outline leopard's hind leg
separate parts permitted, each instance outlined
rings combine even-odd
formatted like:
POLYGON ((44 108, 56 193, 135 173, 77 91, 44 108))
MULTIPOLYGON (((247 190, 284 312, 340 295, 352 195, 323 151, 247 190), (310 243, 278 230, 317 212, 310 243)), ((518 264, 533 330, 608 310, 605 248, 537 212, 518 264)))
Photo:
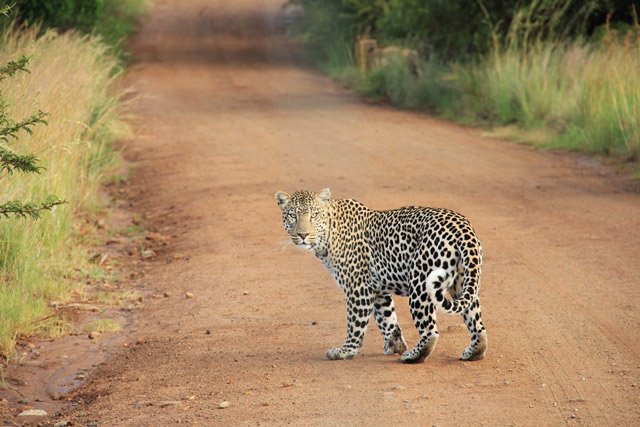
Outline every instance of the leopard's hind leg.
POLYGON ((479 299, 476 297, 465 311, 462 312, 462 317, 469 331, 471 338, 471 343, 463 352, 461 356, 461 360, 470 361, 483 359, 488 346, 488 340, 487 333, 482 321, 480 303, 479 299))
POLYGON ((377 324, 384 340, 384 354, 389 355, 397 353, 403 353, 407 349, 405 340, 404 340, 401 329, 398 322, 393 300, 390 295, 378 295, 374 301, 374 312, 377 324))
POLYGON ((439 335, 436 322, 436 307, 426 289, 426 285, 422 277, 418 276, 415 280, 412 280, 411 291, 409 297, 410 308, 414 324, 420 335, 420 339, 414 348, 403 353, 400 360, 405 363, 419 363, 424 361, 433 351, 436 345, 439 335))

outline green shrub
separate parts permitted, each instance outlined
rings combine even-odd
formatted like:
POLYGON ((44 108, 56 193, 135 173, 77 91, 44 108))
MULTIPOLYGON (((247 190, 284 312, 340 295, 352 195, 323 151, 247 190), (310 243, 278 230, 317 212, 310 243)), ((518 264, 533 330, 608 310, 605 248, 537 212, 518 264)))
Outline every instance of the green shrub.
POLYGON ((414 90, 411 95, 415 98, 412 106, 416 108, 420 108, 443 115, 450 118, 455 117, 460 120, 459 112, 462 110, 462 94, 457 83, 454 79, 454 72, 452 67, 441 62, 434 58, 421 61, 418 65, 418 75, 414 90))
POLYGON ((410 70, 402 63, 393 61, 385 66, 374 68, 371 72, 364 74, 354 66, 338 69, 334 74, 340 83, 351 88, 357 93, 366 97, 376 102, 390 102, 399 107, 408 107, 407 103, 414 99, 408 95, 414 82, 410 75, 410 70))
POLYGON ((16 0, 15 7, 21 20, 31 24, 39 24, 43 28, 57 28, 62 30, 77 29, 84 32, 90 32, 94 30, 98 18, 105 2, 104 0, 16 0))
POLYGON ((105 42, 110 45, 120 47, 119 53, 121 54, 122 44, 126 42, 126 37, 135 30, 138 18, 149 10, 151 0, 102 0, 102 6, 99 11, 95 24, 95 32, 100 35, 105 42))
POLYGON ((137 18, 149 8, 149 0, 17 0, 14 8, 18 21, 38 25, 43 31, 50 28, 55 28, 61 31, 76 30, 86 34, 99 34, 108 45, 116 47, 117 54, 122 54, 122 44, 126 36, 134 30, 137 18))
POLYGON ((311 63, 328 71, 332 68, 348 66, 348 62, 353 62, 353 53, 346 57, 344 52, 352 52, 353 41, 356 33, 352 25, 346 20, 341 12, 341 0, 325 0, 321 1, 307 0, 291 0, 290 3, 301 5, 305 10, 303 19, 296 21, 291 29, 291 33, 298 37, 300 41, 308 47, 307 52, 311 63))

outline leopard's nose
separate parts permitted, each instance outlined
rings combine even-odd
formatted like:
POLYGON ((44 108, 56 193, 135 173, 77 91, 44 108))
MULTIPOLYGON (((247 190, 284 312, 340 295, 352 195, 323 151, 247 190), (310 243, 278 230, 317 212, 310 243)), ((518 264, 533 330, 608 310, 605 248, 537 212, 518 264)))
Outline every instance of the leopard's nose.
POLYGON ((298 233, 298 236, 303 240, 310 234, 308 233, 298 233))

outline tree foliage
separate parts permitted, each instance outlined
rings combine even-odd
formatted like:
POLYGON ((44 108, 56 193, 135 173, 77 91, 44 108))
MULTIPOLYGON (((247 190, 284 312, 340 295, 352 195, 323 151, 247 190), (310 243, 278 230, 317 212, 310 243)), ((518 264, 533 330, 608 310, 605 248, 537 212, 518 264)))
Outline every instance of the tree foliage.
MULTIPOLYGON (((33 127, 39 124, 47 124, 44 112, 39 111, 28 117, 16 122, 7 115, 7 103, 0 92, 0 180, 5 179, 16 171, 24 173, 40 173, 44 168, 38 164, 38 160, 34 154, 19 154, 10 149, 9 142, 17 140, 21 131, 31 134, 33 127)), ((55 196, 49 196, 46 200, 38 202, 27 202, 15 200, 0 202, 0 216, 7 217, 30 217, 34 219, 39 218, 42 211, 49 210, 58 205, 66 203, 55 196)), ((28 72, 27 66, 29 59, 26 55, 9 62, 0 67, 0 81, 13 76, 17 71, 28 72)))
POLYGON ((316 18, 320 10, 329 15, 325 20, 330 25, 323 32, 348 32, 371 35, 384 43, 407 43, 419 48, 426 55, 434 54, 442 59, 453 60, 486 53, 496 41, 508 43, 513 35, 514 28, 528 37, 542 37, 549 36, 566 38, 590 36, 599 26, 609 23, 633 24, 636 14, 640 12, 640 0, 291 0, 291 2, 302 5, 308 13, 316 18))
POLYGON ((45 28, 57 28, 62 30, 75 29, 85 32, 90 32, 94 29, 104 7, 110 0, 15 0, 15 8, 21 21, 25 21, 31 24, 39 23, 45 28))
POLYGON ((126 38, 136 27, 138 17, 148 9, 151 0, 12 0, 14 18, 18 23, 30 25, 38 25, 43 32, 52 27, 61 32, 72 30, 87 34, 99 34, 105 43, 115 50, 119 58, 126 54, 123 44, 126 38))

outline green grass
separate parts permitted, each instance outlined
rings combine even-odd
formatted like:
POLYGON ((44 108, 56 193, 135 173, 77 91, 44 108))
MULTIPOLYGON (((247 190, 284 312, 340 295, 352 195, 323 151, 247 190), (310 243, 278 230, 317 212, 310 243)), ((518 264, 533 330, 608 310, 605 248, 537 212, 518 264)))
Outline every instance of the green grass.
POLYGON ((515 124, 524 129, 546 129, 550 136, 541 146, 620 156, 626 159, 638 159, 640 152, 640 74, 640 37, 630 34, 624 39, 612 36, 596 47, 579 42, 567 43, 538 43, 523 51, 508 49, 496 49, 492 55, 457 72, 460 91, 468 100, 467 105, 477 117, 486 119, 493 124, 515 124))
POLYGON ((10 146, 17 151, 35 153, 46 169, 39 175, 2 176, 2 200, 40 200, 52 193, 70 202, 42 215, 41 220, 0 219, 0 348, 0 354, 8 354, 12 349, 16 336, 50 328, 51 324, 41 320, 51 314, 46 304, 50 299, 62 300, 80 278, 73 268, 87 268, 87 253, 78 245, 79 223, 78 214, 99 206, 97 191, 108 170, 117 160, 111 149, 111 140, 125 129, 119 121, 120 101, 113 88, 117 75, 113 74, 119 61, 109 53, 111 49, 94 36, 81 36, 72 32, 60 34, 48 32, 40 36, 37 29, 14 31, 10 29, 0 36, 0 63, 24 53, 32 55, 28 73, 22 73, 0 82, 0 90, 8 103, 10 117, 22 118, 39 109, 48 112, 48 126, 36 126, 32 135, 23 135, 10 146))
POLYGON ((7 219, 0 219, 0 356, 11 353, 17 335, 44 332, 50 335, 59 335, 65 328, 63 319, 52 318, 46 303, 51 300, 64 300, 84 278, 82 272, 91 271, 93 266, 87 261, 87 251, 81 246, 92 240, 81 232, 81 218, 101 208, 97 195, 98 189, 118 161, 111 147, 112 140, 127 135, 128 128, 119 118, 124 103, 114 87, 126 55, 126 37, 135 29, 137 18, 150 9, 151 0, 97 0, 90 2, 69 0, 55 7, 44 0, 19 0, 12 10, 32 23, 40 21, 41 26, 17 29, 15 25, 5 25, 0 36, 0 62, 5 62, 25 53, 33 57, 28 67, 31 71, 0 82, 2 97, 8 101, 7 113, 18 120, 40 109, 48 113, 49 126, 38 126, 32 135, 23 135, 12 147, 20 152, 36 154, 45 168, 41 175, 8 177, 0 175, 2 183, 2 200, 41 200, 49 194, 54 194, 70 202, 43 215, 39 221, 7 219), (75 29, 83 33, 51 31, 48 27, 58 27, 63 30, 75 29))
POLYGON ((503 134, 540 147, 613 155, 625 160, 638 160, 640 155, 640 38, 638 28, 622 37, 611 30, 598 44, 589 44, 582 41, 565 42, 537 39, 524 44, 510 44, 505 47, 496 46, 488 55, 464 64, 444 64, 433 59, 419 61, 417 76, 410 73, 408 65, 401 61, 392 61, 363 75, 356 68, 351 57, 345 53, 351 48, 350 43, 336 38, 320 56, 326 58, 323 69, 343 85, 372 100, 388 102, 400 108, 422 109, 466 124, 490 127, 516 126, 518 131, 503 134))
MULTIPOLYGON (((311 61, 343 85, 376 102, 388 102, 397 107, 427 110, 443 117, 467 124, 498 128, 499 133, 536 146, 611 155, 626 161, 640 159, 640 29, 635 9, 631 9, 632 23, 617 22, 599 27, 589 41, 570 36, 583 33, 581 22, 594 13, 594 3, 581 4, 558 0, 524 2, 511 11, 505 28, 499 28, 498 21, 493 22, 492 30, 480 44, 491 47, 488 52, 483 48, 462 60, 444 63, 437 59, 438 50, 429 45, 429 39, 422 40, 407 36, 397 41, 381 28, 361 25, 366 17, 376 13, 408 23, 421 23, 416 14, 427 11, 443 10, 444 4, 392 3, 385 9, 372 9, 369 3, 296 1, 305 6, 305 17, 291 29, 307 47, 311 61), (363 32, 375 38, 402 47, 421 46, 424 55, 417 65, 418 74, 411 73, 407 61, 389 61, 363 75, 355 66, 353 51, 355 35, 363 32), (354 8, 364 13, 354 15, 354 8)), ((462 14, 444 19, 464 19, 462 14)))
POLYGON ((355 66, 355 59, 352 47, 347 38, 338 37, 327 40, 327 44, 323 46, 324 52, 323 56, 325 60, 322 66, 326 72, 334 77, 339 77, 343 70, 355 66))

